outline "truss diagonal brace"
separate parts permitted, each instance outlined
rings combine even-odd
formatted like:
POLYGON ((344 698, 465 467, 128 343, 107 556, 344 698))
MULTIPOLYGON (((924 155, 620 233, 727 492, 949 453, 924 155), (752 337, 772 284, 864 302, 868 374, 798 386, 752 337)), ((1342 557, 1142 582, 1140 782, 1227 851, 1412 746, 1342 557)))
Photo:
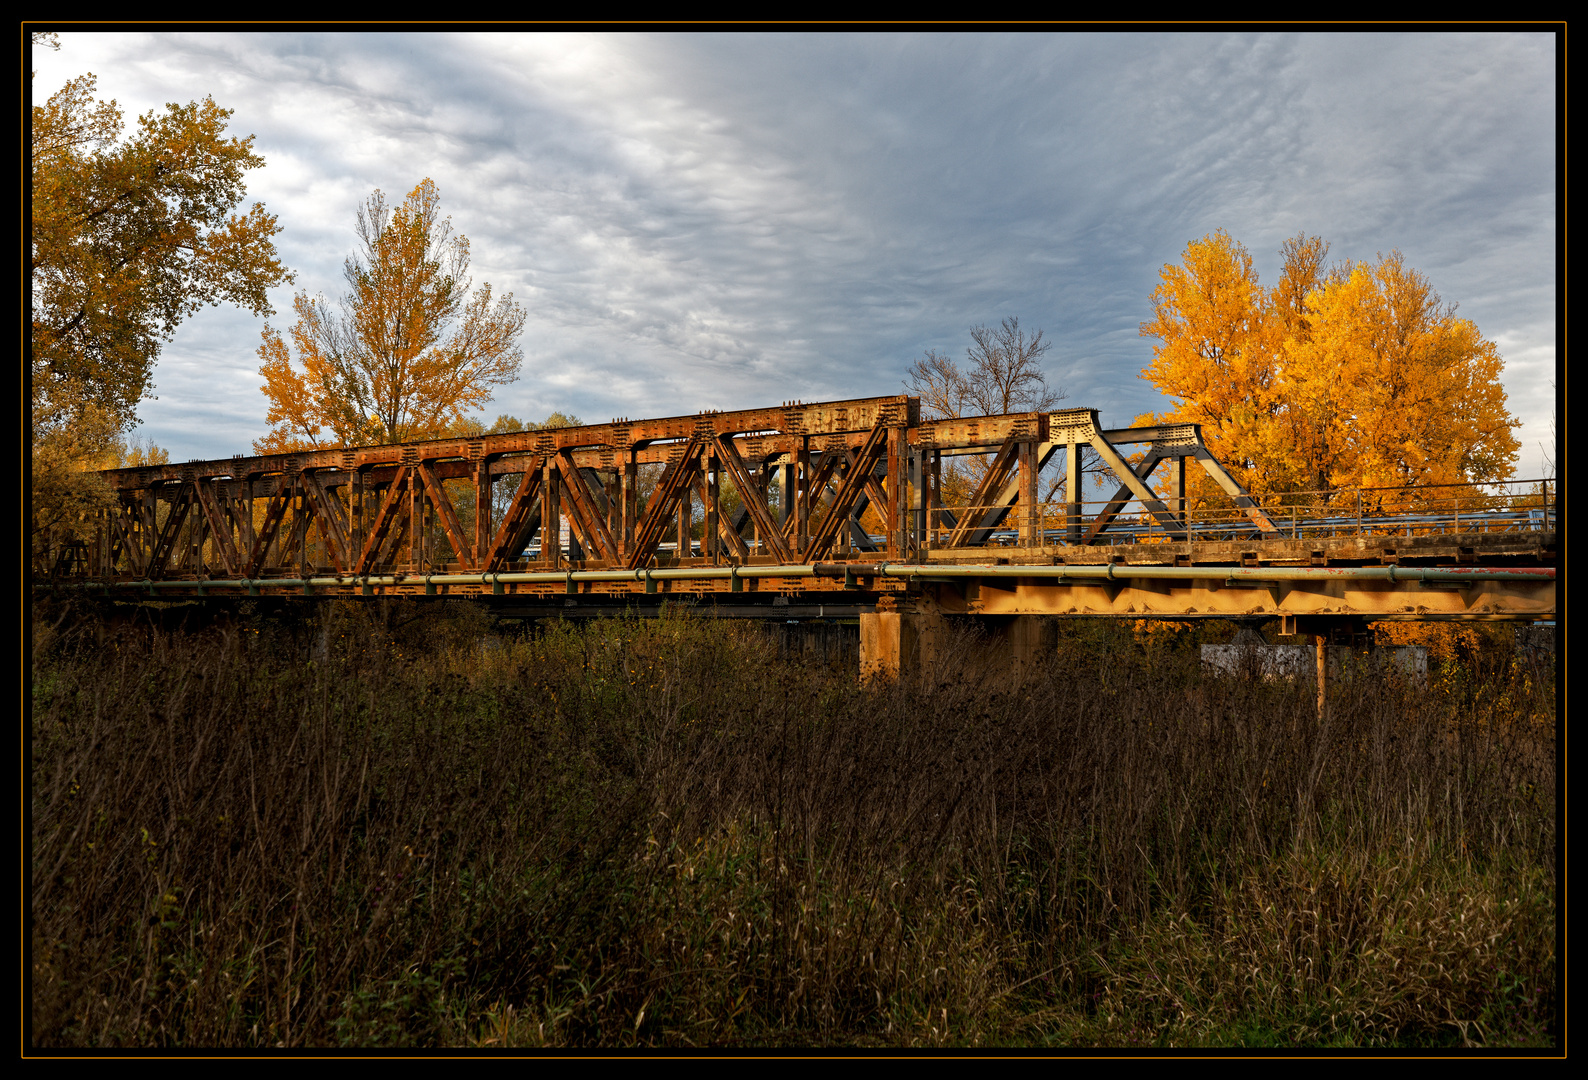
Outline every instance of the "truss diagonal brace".
POLYGON ((1248 516, 1261 533, 1277 535, 1279 531, 1270 518, 1206 448, 1199 443, 1193 456, 1204 469, 1248 516))
MULTIPOLYGON (((812 536, 804 556, 806 561, 816 561, 824 556, 837 538, 840 528, 848 521, 856 500, 865 490, 876 460, 888 447, 890 428, 879 420, 856 456, 853 464, 844 475, 838 487, 834 500, 820 526, 812 536)), ((820 478, 824 485, 832 470, 825 460, 820 478)), ((839 459, 847 455, 832 453, 831 465, 835 469, 839 459)), ((820 489, 813 486, 813 492, 820 489)))
POLYGON ((172 501, 172 505, 165 527, 161 532, 156 542, 146 573, 151 576, 158 573, 163 575, 179 534, 185 521, 192 503, 192 482, 182 484, 178 497, 172 501))
POLYGON ((291 478, 283 476, 277 483, 275 492, 268 501, 264 520, 255 537, 244 576, 250 578, 257 577, 262 568, 269 546, 275 538, 284 519, 287 506, 293 495, 295 484, 291 478))
MULTIPOLYGON (((1019 477, 1006 480, 998 495, 989 501, 990 507, 980 518, 980 523, 972 527, 964 546, 979 546, 986 543, 991 533, 1000 526, 1018 501, 1022 484, 1019 477)), ((1037 444, 1032 456, 1035 472, 1045 468, 1062 444, 1045 441, 1037 444)), ((958 524, 958 518, 950 509, 938 507, 951 532, 958 524)))
POLYGON ((732 437, 719 436, 714 437, 717 449, 717 456, 739 493, 742 505, 752 518, 756 529, 771 554, 781 563, 792 563, 792 555, 769 509, 763 500, 761 490, 753 481, 732 437))
POLYGON ((963 547, 970 543, 973 534, 984 533, 996 525, 1008 511, 1008 506, 1003 503, 1001 494, 997 505, 992 502, 992 492, 1002 490, 1010 481, 1010 474, 1018 462, 1020 441, 1012 431, 999 448, 990 467, 970 499, 964 518, 959 521, 945 541, 945 546, 951 548, 963 547))
POLYGON ((399 466, 398 470, 386 492, 353 571, 357 575, 368 574, 379 561, 377 557, 383 550, 402 509, 403 497, 412 482, 412 466, 399 466))
POLYGON ((610 562, 616 558, 617 547, 604 521, 594 495, 583 477, 581 468, 573 461, 571 454, 565 451, 556 455, 556 466, 563 480, 571 522, 579 533, 581 542, 588 552, 592 549, 599 558, 610 562))
MULTIPOLYGON (((1121 490, 1129 490, 1155 518, 1166 531, 1179 531, 1182 527, 1181 523, 1145 484, 1142 480, 1101 433, 1094 421, 1090 443, 1096 453, 1123 483, 1121 490)), ((1093 532, 1088 534, 1089 539, 1101 526, 1094 522, 1093 532)))
MULTIPOLYGON (((1129 500, 1133 489, 1127 484, 1122 483, 1093 522, 1082 541, 1083 544, 1090 543, 1111 524, 1129 500)), ((1147 478, 1165 456, 1158 447, 1154 446, 1132 472, 1144 487, 1147 478)), ((1171 524, 1166 524, 1166 530, 1175 533, 1183 532, 1185 527, 1183 519, 1164 508, 1171 524)), ((1164 520, 1163 515, 1156 515, 1162 524, 1164 520)))
POLYGON ((194 487, 198 502, 209 523, 215 548, 220 556, 226 573, 230 576, 236 576, 240 569, 240 560, 237 549, 233 541, 231 528, 216 502, 212 483, 195 477, 194 487))
POLYGON ((703 441, 699 435, 692 435, 682 450, 682 456, 669 464, 647 504, 640 526, 636 531, 635 544, 626 561, 627 569, 637 569, 645 565, 668 527, 672 524, 672 517, 682 496, 688 492, 699 466, 699 462, 703 441))
MULTIPOLYGON (((130 504, 124 495, 121 504, 112 518, 116 539, 120 545, 120 549, 127 554, 129 565, 135 575, 143 575, 146 555, 138 541, 139 534, 137 526, 141 525, 136 505, 130 504)), ((115 552, 113 547, 111 563, 114 566, 115 552)))
POLYGON ((435 476, 428 463, 421 461, 412 466, 419 475, 426 491, 441 520, 449 541, 459 562, 467 569, 472 569, 472 546, 466 542, 461 524, 454 508, 441 483, 435 476))
POLYGON ((481 569, 490 572, 498 571, 509 556, 518 554, 528 542, 529 534, 539 523, 539 487, 542 475, 541 459, 534 459, 532 468, 527 466, 521 477, 518 487, 486 554, 481 560, 481 569))
POLYGON ((340 501, 326 491, 318 476, 307 472, 303 476, 305 490, 314 506, 314 510, 324 524, 324 529, 329 541, 330 553, 339 573, 350 569, 351 559, 347 530, 340 501))
MULTIPOLYGON (((805 497, 813 505, 819 502, 821 492, 826 489, 844 456, 835 452, 830 451, 821 453, 821 462, 809 480, 805 497)), ((781 534, 786 544, 793 539, 794 532, 799 524, 799 515, 790 514, 783 524, 781 534)), ((813 550, 808 542, 806 552, 813 550)), ((872 436, 868 435, 868 446, 872 436)))

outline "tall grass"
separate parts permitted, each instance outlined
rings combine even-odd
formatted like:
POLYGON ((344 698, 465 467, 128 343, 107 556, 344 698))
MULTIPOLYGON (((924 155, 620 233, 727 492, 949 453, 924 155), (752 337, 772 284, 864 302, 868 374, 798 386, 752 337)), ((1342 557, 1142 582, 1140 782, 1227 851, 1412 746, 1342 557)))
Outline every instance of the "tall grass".
POLYGON ((1202 676, 1193 653, 1104 626, 1071 633, 1027 682, 1012 683, 995 645, 966 634, 932 678, 866 688, 849 672, 788 660, 753 626, 687 618, 556 626, 518 641, 488 636, 473 614, 426 615, 394 630, 351 607, 329 608, 307 636, 262 620, 194 633, 128 632, 94 647, 64 635, 34 660, 31 727, 31 1019, 34 1044, 109 1046, 915 1044, 1550 1044, 1555 1033, 1556 762, 1553 672, 1496 649, 1423 690, 1386 682, 1343 685, 1320 723, 1311 688, 1202 676))

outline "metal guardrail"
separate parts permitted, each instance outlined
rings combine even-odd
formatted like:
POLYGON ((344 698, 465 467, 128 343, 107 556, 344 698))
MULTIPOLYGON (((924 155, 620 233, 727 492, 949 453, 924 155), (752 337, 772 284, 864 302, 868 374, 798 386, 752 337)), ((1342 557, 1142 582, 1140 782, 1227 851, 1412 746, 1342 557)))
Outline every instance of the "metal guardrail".
MULTIPOLYGON (((1168 495, 1163 499, 1182 528, 1172 530, 1134 499, 1092 543, 1105 544, 1242 539, 1266 536, 1296 539, 1353 536, 1413 536, 1458 533, 1546 532, 1559 528, 1558 488, 1555 480, 1527 480, 1495 484, 1397 488, 1369 488, 1254 496, 1278 532, 1262 534, 1245 508, 1201 500, 1183 509, 1168 495)), ((1106 502, 1092 501, 1078 504, 1044 503, 1038 509, 1040 544, 1055 546, 1076 542, 1076 529, 1090 522, 1106 502)), ((966 516, 997 514, 1006 508, 989 505, 936 507, 927 512, 928 547, 966 516)), ((987 545, 1014 546, 1020 544, 1020 531, 1009 524, 1010 513, 986 534, 987 545)))

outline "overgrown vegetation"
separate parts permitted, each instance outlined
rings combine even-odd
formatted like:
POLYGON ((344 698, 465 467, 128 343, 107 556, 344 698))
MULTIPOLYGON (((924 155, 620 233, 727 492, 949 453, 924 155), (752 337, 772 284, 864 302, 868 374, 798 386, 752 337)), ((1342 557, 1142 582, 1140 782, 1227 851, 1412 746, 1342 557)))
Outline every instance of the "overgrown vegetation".
POLYGON ((1202 676, 1193 650, 1106 624, 1073 631, 1027 684, 1010 685, 992 644, 966 638, 930 686, 861 687, 849 671, 779 660, 755 626, 687 618, 564 625, 505 641, 467 610, 377 621, 357 607, 323 607, 320 624, 295 627, 257 618, 190 633, 127 630, 97 643, 62 632, 34 655, 31 728, 31 1039, 36 1046, 1051 1045, 1553 1045, 1556 1040, 1556 732, 1553 668, 1523 653, 1490 647, 1423 689, 1383 683, 1343 685, 1320 723, 1310 687, 1202 676))

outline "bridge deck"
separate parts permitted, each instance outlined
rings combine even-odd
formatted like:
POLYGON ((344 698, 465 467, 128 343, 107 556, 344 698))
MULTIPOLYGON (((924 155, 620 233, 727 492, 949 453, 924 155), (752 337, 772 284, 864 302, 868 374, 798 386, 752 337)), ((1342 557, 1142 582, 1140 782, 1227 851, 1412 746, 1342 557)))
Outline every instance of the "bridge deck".
POLYGON ((64 545, 55 559, 53 580, 126 595, 486 596, 529 613, 579 614, 707 601, 723 614, 799 617, 917 607, 979 615, 1288 616, 1538 618, 1554 614, 1555 502, 1548 483, 1251 496, 1210 455, 1195 424, 1104 430, 1090 408, 922 422, 917 399, 898 396, 406 444, 191 462, 108 472, 121 506, 101 519, 93 542, 64 545), (1083 449, 1120 485, 1099 502, 1042 502, 1039 481, 1045 466, 1062 460, 1065 492, 1079 492, 1083 449), (1344 570, 1374 567, 1464 568, 1471 576, 1459 582, 1338 576, 1344 570), (943 470, 971 454, 980 456, 961 506, 945 505, 943 470), (1055 567, 1132 569, 1121 578, 1054 573, 1055 567), (1253 578, 1263 568, 1296 570, 1284 583, 1253 578), (1204 478, 1200 498, 1187 486, 1188 465, 1204 478), (1506 570, 1534 569, 1528 580, 1506 579, 1506 570))

